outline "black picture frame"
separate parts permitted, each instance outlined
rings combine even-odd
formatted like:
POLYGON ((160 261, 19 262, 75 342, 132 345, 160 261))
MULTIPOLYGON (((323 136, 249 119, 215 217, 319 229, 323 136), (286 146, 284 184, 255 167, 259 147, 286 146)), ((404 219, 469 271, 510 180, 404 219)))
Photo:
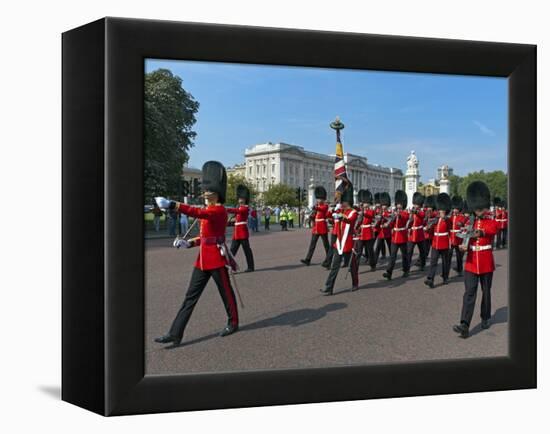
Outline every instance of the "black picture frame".
POLYGON ((530 45, 404 37, 111 18, 105 18, 62 34, 63 195, 62 322, 62 399, 103 415, 114 415, 422 395, 490 391, 536 387, 536 130, 536 46, 530 45), (451 360, 363 366, 158 376, 144 374, 144 252, 142 208, 143 164, 143 96, 144 62, 146 58, 191 60, 492 76, 507 77, 509 84, 509 357, 451 360), (87 231, 81 229, 81 217, 86 215, 87 231))

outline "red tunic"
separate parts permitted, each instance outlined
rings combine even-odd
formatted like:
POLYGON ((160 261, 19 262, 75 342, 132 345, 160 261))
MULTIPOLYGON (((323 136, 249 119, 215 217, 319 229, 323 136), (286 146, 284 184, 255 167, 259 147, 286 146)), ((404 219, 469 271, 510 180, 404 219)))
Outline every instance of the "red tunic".
POLYGON ((406 226, 409 216, 408 211, 399 211, 397 216, 390 225, 391 231, 391 242, 394 244, 400 244, 407 243, 408 237, 406 226))
POLYGON ((328 205, 324 203, 316 205, 312 210, 315 211, 314 218, 314 223, 312 229, 313 234, 323 235, 328 233, 328 227, 327 222, 328 214, 328 205))
POLYGON ((429 220, 434 218, 437 217, 437 212, 432 210, 431 212, 427 211, 425 213, 425 217, 426 223, 424 229, 424 233, 425 239, 430 240, 433 238, 434 226, 433 224, 430 229, 427 229, 427 225, 429 220))
POLYGON ((468 224, 468 220, 464 215, 460 214, 454 214, 449 218, 450 222, 450 229, 449 227, 451 244, 453 246, 457 246, 462 243, 462 239, 457 236, 457 235, 464 226, 468 224))
POLYGON ((390 227, 383 227, 381 226, 386 220, 390 218, 391 214, 387 209, 382 211, 382 208, 378 214, 382 214, 382 218, 379 223, 379 230, 377 238, 382 239, 392 238, 391 237, 392 232, 390 227))
POLYGON ((421 242, 425 240, 424 227, 424 220, 425 214, 423 210, 418 210, 418 212, 412 213, 413 219, 409 227, 409 241, 415 243, 421 242))
POLYGON ((246 205, 241 205, 237 208, 227 208, 227 212, 235 215, 235 219, 233 237, 234 240, 239 240, 248 239, 249 237, 248 224, 247 226, 248 221, 249 207, 246 205))
POLYGON ((505 210, 498 210, 495 216, 495 219, 498 224, 498 229, 504 229, 508 227, 508 212, 505 210))
POLYGON ((433 226, 432 244, 432 248, 439 250, 445 250, 450 248, 450 220, 439 217, 437 222, 433 226))
POLYGON ((374 229, 374 223, 375 211, 373 210, 367 209, 363 211, 363 218, 360 227, 360 240, 366 241, 375 238, 374 229))
POLYGON ((223 205, 212 205, 205 208, 199 208, 190 206, 186 204, 179 204, 179 211, 189 216, 201 219, 199 239, 195 241, 195 246, 199 246, 199 253, 195 263, 195 267, 204 270, 209 270, 224 267, 226 263, 224 257, 222 256, 218 245, 225 242, 225 233, 227 221, 227 211, 223 205))
POLYGON ((493 238, 497 231, 498 230, 496 221, 488 218, 483 218, 481 219, 476 217, 473 226, 473 230, 481 230, 484 232, 482 237, 470 240, 467 253, 465 265, 465 270, 475 274, 483 274, 493 272, 495 269, 492 247, 493 238))
POLYGON ((333 246, 339 254, 352 252, 353 246, 353 240, 354 230, 358 214, 355 209, 347 209, 345 210, 340 210, 344 217, 342 220, 335 223, 334 228, 337 239, 333 246))

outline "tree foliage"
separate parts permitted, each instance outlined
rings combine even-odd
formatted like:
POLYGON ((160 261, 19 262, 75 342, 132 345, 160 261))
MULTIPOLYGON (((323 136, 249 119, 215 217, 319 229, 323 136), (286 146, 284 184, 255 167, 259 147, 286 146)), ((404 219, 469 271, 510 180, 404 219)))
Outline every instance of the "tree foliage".
POLYGON ((144 152, 144 187, 145 203, 150 202, 152 197, 159 195, 173 196, 177 194, 183 165, 188 159, 188 150, 194 145, 193 141, 196 135, 192 128, 196 121, 195 115, 199 109, 199 104, 192 95, 183 89, 181 78, 175 76, 168 69, 160 69, 149 73, 145 74, 144 99, 144 119, 145 123, 144 152))
POLYGON ((248 187, 250 191, 250 201, 254 202, 257 197, 257 191, 253 183, 249 181, 242 175, 230 174, 227 180, 226 204, 237 204, 236 190, 239 183, 248 187))
POLYGON ((508 190, 507 187, 507 175, 502 171, 498 171, 486 172, 482 170, 480 171, 471 173, 461 179, 458 190, 460 195, 465 198, 467 186, 474 181, 482 181, 486 183, 489 188, 492 197, 498 196, 503 199, 507 197, 508 190))
POLYGON ((299 202, 296 196, 296 188, 289 186, 285 184, 273 184, 269 186, 268 190, 263 193, 263 200, 266 205, 273 206, 281 205, 298 206, 299 202))

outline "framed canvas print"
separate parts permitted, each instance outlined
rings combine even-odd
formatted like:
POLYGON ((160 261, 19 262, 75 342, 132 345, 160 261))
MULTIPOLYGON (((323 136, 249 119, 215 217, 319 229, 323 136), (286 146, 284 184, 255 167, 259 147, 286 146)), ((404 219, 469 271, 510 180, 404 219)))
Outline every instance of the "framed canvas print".
POLYGON ((536 387, 536 234, 528 236, 520 228, 536 229, 536 47, 528 45, 108 18, 63 33, 63 316, 62 399, 100 414, 113 415, 515 389, 536 387))

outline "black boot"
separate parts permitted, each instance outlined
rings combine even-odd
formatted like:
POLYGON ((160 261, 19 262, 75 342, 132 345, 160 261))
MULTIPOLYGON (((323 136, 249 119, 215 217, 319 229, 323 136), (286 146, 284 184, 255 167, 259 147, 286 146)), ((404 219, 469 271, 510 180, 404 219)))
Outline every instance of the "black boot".
POLYGON ((384 276, 387 280, 391 280, 392 276, 393 275, 389 272, 387 270, 384 274, 383 272, 383 278, 384 276))
POLYGON ((483 329, 487 329, 489 328, 491 324, 490 325, 490 320, 482 320, 481 324, 481 328, 483 329))
POLYGON ((331 289, 324 288, 326 289, 322 289, 321 291, 324 296, 329 296, 333 295, 333 290, 331 289))
POLYGON ((237 330, 238 332, 238 325, 233 325, 229 324, 220 332, 220 336, 222 337, 227 336, 236 332, 237 330))
POLYGON ((454 325, 452 330, 459 334, 461 338, 465 339, 469 337, 469 328, 467 324, 463 323, 459 324, 461 325, 454 325))
POLYGON ((409 275, 409 271, 404 271, 402 276, 403 278, 407 278, 409 275))
POLYGON ((160 337, 155 338, 154 341, 158 343, 163 343, 163 344, 167 343, 171 343, 175 346, 176 346, 180 345, 182 338, 183 337, 175 337, 171 335, 167 334, 160 337))
POLYGON ((434 288, 434 283, 432 279, 427 278, 424 282, 424 284, 430 287, 430 288, 434 288))
POLYGON ((299 261, 307 266, 309 266, 310 265, 310 261, 306 259, 302 259, 299 261))

